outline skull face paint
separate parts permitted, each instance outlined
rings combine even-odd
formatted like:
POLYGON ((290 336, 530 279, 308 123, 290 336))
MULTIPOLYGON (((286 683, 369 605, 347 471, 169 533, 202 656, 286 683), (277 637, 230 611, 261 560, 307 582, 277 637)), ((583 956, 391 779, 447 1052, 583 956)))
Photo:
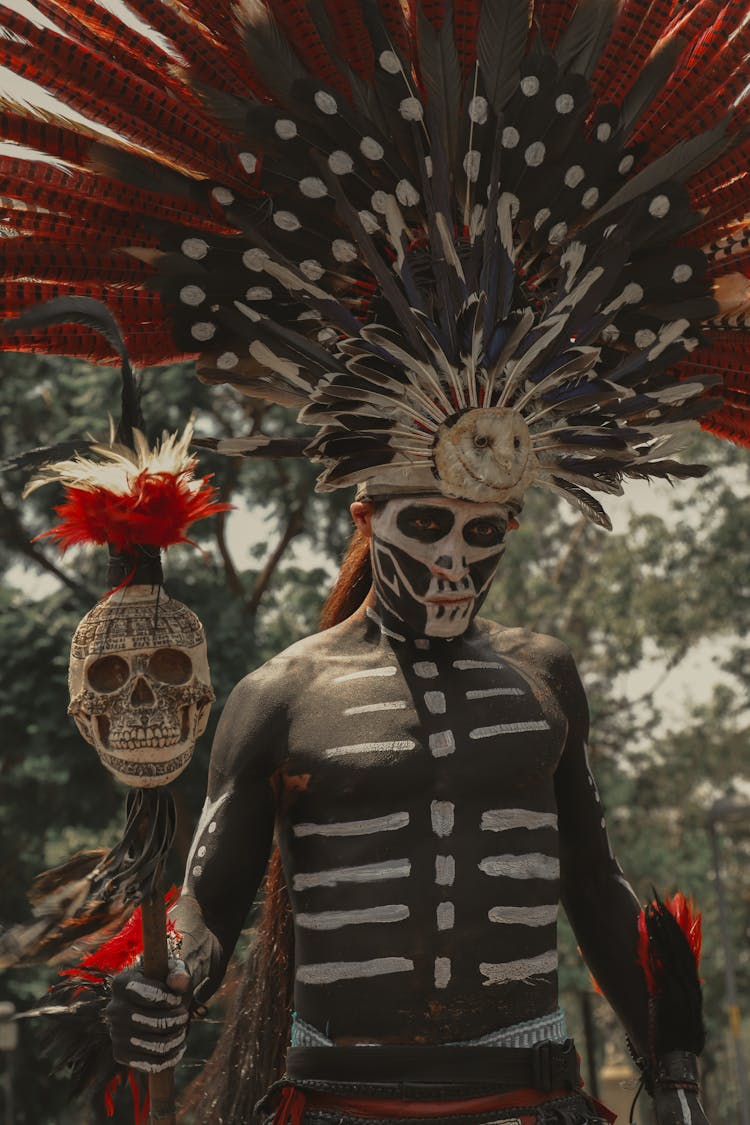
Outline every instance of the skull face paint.
POLYGON ((205 728, 213 699, 204 634, 200 621, 193 612, 158 587, 135 585, 99 602, 80 623, 73 638, 69 670, 70 712, 83 736, 95 747, 104 766, 126 784, 145 787, 167 784, 179 775, 190 760, 196 740, 205 728))
POLYGON ((484 504, 436 498, 415 497, 390 500, 374 511, 371 522, 374 589, 381 604, 417 635, 452 638, 465 632, 484 601, 505 548, 505 536, 511 516, 510 507, 493 503, 484 504))

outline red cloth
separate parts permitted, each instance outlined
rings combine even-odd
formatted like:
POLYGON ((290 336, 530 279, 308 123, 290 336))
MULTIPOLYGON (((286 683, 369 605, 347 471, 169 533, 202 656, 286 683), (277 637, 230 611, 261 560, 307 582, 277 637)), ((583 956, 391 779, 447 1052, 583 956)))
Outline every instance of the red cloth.
MULTIPOLYGON (((517 1107, 532 1108, 569 1095, 570 1091, 565 1089, 544 1093, 531 1089, 521 1089, 503 1093, 465 1099, 451 1099, 435 1101, 411 1101, 396 1099, 364 1098, 351 1098, 325 1093, 303 1091, 292 1087, 285 1087, 274 1121, 274 1125, 300 1125, 307 1105, 319 1109, 334 1109, 346 1114, 366 1119, 389 1118, 397 1119, 434 1117, 478 1113, 517 1107)), ((603 1119, 613 1124, 617 1116, 599 1103, 590 1098, 603 1119)), ((536 1125, 536 1113, 520 1116, 521 1125, 536 1125)))

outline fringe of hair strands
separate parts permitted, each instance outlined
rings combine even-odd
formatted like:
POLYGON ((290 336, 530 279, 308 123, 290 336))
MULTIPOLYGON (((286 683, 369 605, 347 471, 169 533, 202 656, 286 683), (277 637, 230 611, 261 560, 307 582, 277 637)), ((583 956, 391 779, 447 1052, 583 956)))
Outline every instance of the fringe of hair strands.
MULTIPOLYGON (((186 1125, 249 1125, 257 1120, 253 1109, 270 1085, 283 1074, 291 1026, 294 956, 292 915, 278 847, 274 846, 263 887, 263 906, 255 938, 244 966, 234 966, 221 991, 229 1000, 223 1032, 210 1058, 182 1098, 180 1120, 186 1125)), ((355 530, 335 583, 323 607, 319 626, 323 631, 345 620, 363 603, 371 584, 369 541, 359 530, 355 530)))

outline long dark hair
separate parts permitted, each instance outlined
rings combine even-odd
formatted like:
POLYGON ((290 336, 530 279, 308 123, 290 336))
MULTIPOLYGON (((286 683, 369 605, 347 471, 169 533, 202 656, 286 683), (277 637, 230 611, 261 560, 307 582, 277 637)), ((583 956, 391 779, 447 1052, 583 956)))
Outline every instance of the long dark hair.
MULTIPOLYGON (((247 1125, 254 1120, 254 1107, 270 1085, 283 1073, 291 1023, 294 958, 292 915, 278 848, 274 845, 263 887, 263 904, 255 938, 244 967, 231 969, 221 993, 230 999, 222 1035, 198 1078, 190 1085, 181 1104, 181 1120, 197 1125, 247 1125)), ((355 530, 335 583, 323 607, 320 622, 321 629, 328 629, 349 617, 363 603, 371 584, 369 541, 359 530, 355 530)))

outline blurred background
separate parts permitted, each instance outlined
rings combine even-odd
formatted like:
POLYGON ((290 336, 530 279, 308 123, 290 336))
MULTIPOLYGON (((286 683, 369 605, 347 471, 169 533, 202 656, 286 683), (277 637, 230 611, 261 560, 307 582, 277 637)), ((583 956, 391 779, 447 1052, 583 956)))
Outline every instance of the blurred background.
MULTIPOLYGON (((702 1060, 705 1109, 713 1125, 749 1125, 750 1026, 741 1022, 750 992, 750 573, 750 456, 713 440, 697 437, 690 455, 713 466, 705 479, 675 487, 635 485, 624 500, 608 503, 616 528, 610 536, 544 496, 531 495, 483 613, 507 625, 524 625, 565 639, 577 659, 593 710, 591 754, 617 856, 641 900, 678 889, 694 898, 704 920, 703 980, 709 1044, 702 1060)), ((26 893, 35 875, 82 848, 112 845, 122 829, 125 795, 66 717, 68 650, 75 625, 105 591, 106 554, 70 551, 65 557, 36 536, 54 521, 55 488, 44 488, 22 502, 25 473, 11 470, 0 481, 0 928, 30 917, 26 893)), ((319 610, 350 534, 347 495, 315 496, 313 467, 292 462, 248 463, 202 454, 201 464, 236 510, 195 529, 200 548, 172 548, 164 567, 168 591, 196 611, 205 624, 217 701, 191 766, 173 787, 181 816, 171 875, 176 883, 203 796, 212 731, 231 687, 248 672, 316 626, 319 610)), ((28 449, 87 434, 106 439, 109 414, 118 412, 119 373, 56 357, 0 356, 0 462, 28 449)), ((41 1051, 42 1020, 10 1022, 10 1014, 33 1006, 56 977, 54 967, 9 971, 0 978, 0 1125, 96 1125, 110 1119, 85 1097, 71 1104, 65 1078, 51 1075, 41 1051)), ((590 980, 565 924, 561 932, 563 998, 583 1061, 587 1088, 627 1117, 638 1084, 624 1048, 624 1034, 590 980)), ((153 432, 180 429, 194 412, 198 434, 227 437, 280 429, 281 414, 218 388, 202 387, 188 365, 143 371, 144 411, 153 432)), ((221 997, 191 1032, 190 1052, 179 1069, 183 1085, 198 1075, 222 1026, 221 997)), ((253 919, 224 991, 240 980, 253 919)), ((115 1122, 133 1120, 125 1100, 115 1108, 115 1122)), ((645 1097, 639 1102, 636 1121, 649 1122, 645 1097)))

